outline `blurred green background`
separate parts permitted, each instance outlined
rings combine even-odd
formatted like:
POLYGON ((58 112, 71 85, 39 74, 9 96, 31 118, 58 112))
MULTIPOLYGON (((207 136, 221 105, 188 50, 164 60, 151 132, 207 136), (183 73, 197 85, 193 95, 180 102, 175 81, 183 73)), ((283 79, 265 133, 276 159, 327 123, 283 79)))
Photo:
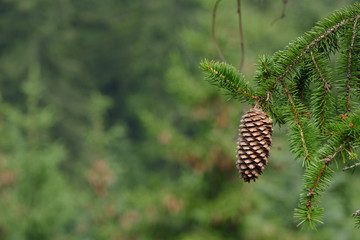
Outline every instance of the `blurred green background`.
MULTIPOLYGON (((18 240, 69 239, 149 240, 302 239, 359 239, 359 230, 355 229, 351 214, 360 208, 360 181, 358 172, 337 172, 333 183, 323 199, 325 211, 324 224, 316 231, 299 231, 293 219, 293 209, 297 206, 302 180, 301 163, 294 161, 287 147, 286 128, 275 128, 270 162, 264 173, 256 183, 248 184, 239 179, 235 164, 235 146, 238 123, 241 116, 250 107, 228 99, 206 81, 198 65, 201 58, 218 59, 211 37, 211 17, 214 0, 0 0, 0 239, 18 240)), ((280 16, 283 5, 283 0, 242 0, 244 37, 246 52, 244 72, 250 82, 255 71, 257 57, 262 54, 272 54, 313 26, 320 19, 336 9, 344 7, 354 2, 349 0, 301 1, 289 0, 286 9, 286 17, 272 25, 273 20, 280 16)), ((240 61, 240 48, 236 9, 236 1, 222 0, 217 15, 217 37, 224 54, 229 62, 237 66, 240 61)))

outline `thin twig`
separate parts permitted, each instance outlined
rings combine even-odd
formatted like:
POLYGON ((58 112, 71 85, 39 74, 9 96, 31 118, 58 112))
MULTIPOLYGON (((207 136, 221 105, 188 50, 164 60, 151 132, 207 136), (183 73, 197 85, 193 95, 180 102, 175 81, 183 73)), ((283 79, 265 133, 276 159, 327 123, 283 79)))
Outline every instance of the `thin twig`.
POLYGON ((356 163, 350 166, 346 167, 345 167, 341 170, 345 171, 349 169, 354 168, 358 166, 360 166, 360 162, 356 163))
POLYGON ((286 7, 286 6, 288 2, 288 0, 283 0, 283 7, 281 15, 275 19, 273 21, 271 24, 272 25, 276 23, 278 21, 284 18, 285 18, 286 14, 285 15, 286 7))
POLYGON ((215 29, 215 22, 217 9, 219 4, 221 0, 217 0, 214 6, 212 16, 212 38, 216 48, 219 56, 222 61, 226 62, 226 60, 223 55, 220 48, 216 38, 215 29))
POLYGON ((346 116, 350 111, 350 92, 351 88, 350 86, 351 74, 352 56, 353 49, 354 45, 356 31, 356 27, 359 16, 357 16, 354 21, 353 28, 353 30, 351 42, 349 52, 348 60, 347 75, 347 87, 346 91, 347 105, 347 110, 345 114, 346 116))
POLYGON ((242 21, 241 6, 241 0, 237 0, 237 8, 238 18, 239 26, 240 42, 241 54, 241 58, 239 68, 239 72, 242 72, 242 70, 244 63, 245 55, 245 51, 243 35, 242 21))

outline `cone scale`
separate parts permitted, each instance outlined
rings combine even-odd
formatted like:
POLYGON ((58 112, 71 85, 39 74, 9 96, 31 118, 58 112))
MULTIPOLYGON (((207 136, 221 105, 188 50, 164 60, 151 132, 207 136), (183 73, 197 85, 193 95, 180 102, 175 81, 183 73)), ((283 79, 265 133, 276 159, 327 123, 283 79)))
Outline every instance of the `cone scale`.
POLYGON ((262 173, 267 164, 272 140, 272 121, 264 111, 256 105, 245 114, 240 122, 239 131, 239 136, 237 144, 237 158, 236 165, 239 171, 240 177, 244 179, 245 182, 255 181, 262 173))

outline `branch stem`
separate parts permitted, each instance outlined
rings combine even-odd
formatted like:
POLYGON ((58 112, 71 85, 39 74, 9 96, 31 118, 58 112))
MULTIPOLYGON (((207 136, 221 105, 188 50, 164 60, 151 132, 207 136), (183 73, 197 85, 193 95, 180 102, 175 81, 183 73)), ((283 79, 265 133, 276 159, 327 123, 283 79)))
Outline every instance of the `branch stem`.
POLYGON ((345 171, 349 169, 356 168, 354 167, 360 166, 360 162, 356 163, 350 166, 346 167, 345 167, 341 170, 345 171))
POLYGON ((219 46, 218 42, 216 38, 215 29, 215 24, 216 14, 218 7, 219 4, 221 0, 217 0, 214 6, 212 16, 212 38, 216 48, 217 52, 219 56, 222 61, 226 62, 226 59, 225 59, 223 54, 219 46))
POLYGON ((283 0, 283 7, 281 15, 275 19, 274 18, 273 22, 270 24, 273 25, 278 21, 284 18, 285 18, 286 14, 285 15, 286 7, 286 6, 288 2, 288 0, 283 0))
POLYGON ((241 54, 241 58, 239 68, 239 72, 242 72, 242 70, 244 63, 245 55, 245 51, 243 35, 242 19, 241 8, 241 0, 237 0, 237 6, 238 20, 239 26, 240 42, 241 54))

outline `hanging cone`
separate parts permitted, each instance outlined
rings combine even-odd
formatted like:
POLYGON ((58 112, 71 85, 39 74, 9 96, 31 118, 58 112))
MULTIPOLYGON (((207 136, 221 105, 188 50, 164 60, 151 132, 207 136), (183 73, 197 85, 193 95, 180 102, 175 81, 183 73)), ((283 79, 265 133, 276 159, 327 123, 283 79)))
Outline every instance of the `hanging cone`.
POLYGON ((272 140, 272 121, 263 110, 255 105, 255 106, 246 113, 243 117, 240 124, 239 129, 239 136, 237 144, 236 156, 238 159, 236 162, 237 167, 241 176, 245 182, 255 181, 262 172, 265 166, 267 165, 270 148, 272 140))

